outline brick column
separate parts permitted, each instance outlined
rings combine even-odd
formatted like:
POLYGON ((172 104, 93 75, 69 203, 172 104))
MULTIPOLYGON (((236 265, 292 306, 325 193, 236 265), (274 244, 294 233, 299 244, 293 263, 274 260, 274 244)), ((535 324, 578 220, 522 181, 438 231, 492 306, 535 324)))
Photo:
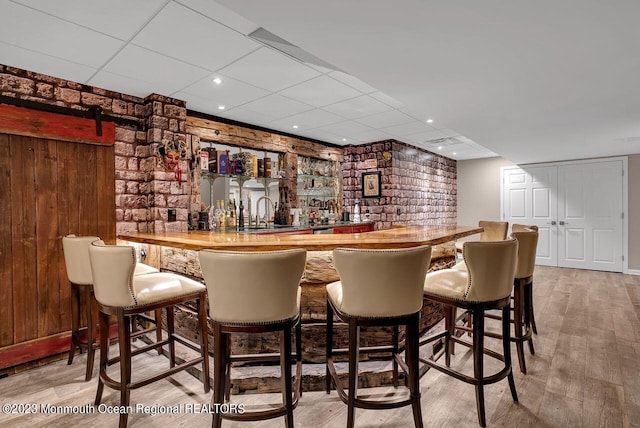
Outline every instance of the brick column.
POLYGON ((145 97, 147 129, 147 140, 149 144, 149 151, 148 156, 141 164, 141 169, 148 174, 152 193, 149 203, 148 231, 158 233, 169 231, 187 231, 187 215, 190 208, 193 182, 192 165, 194 157, 191 149, 187 147, 186 156, 177 163, 182 170, 182 180, 180 184, 174 171, 167 169, 158 150, 163 140, 167 140, 187 146, 186 122, 187 111, 185 102, 156 94, 145 97), (168 222, 168 211, 171 207, 176 209, 176 222, 168 222))

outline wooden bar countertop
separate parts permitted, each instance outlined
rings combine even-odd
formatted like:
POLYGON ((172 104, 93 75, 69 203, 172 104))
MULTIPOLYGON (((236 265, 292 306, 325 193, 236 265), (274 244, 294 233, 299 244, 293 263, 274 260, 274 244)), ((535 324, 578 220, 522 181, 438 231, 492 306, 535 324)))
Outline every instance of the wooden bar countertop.
POLYGON ((466 226, 435 227, 407 226, 402 227, 363 233, 345 234, 320 234, 284 235, 261 233, 224 233, 201 231, 155 233, 123 233, 118 235, 118 239, 131 242, 150 244, 192 250, 212 249, 217 250, 248 251, 261 251, 304 248, 309 251, 325 251, 337 248, 357 248, 370 249, 403 248, 421 245, 435 245, 439 244, 482 232, 483 228, 466 226))

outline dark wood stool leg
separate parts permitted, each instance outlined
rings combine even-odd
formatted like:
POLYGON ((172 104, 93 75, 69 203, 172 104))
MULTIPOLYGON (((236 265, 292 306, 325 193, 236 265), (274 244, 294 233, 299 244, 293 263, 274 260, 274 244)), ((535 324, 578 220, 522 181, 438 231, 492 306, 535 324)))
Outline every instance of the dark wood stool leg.
POLYGON ((209 360, 208 337, 208 326, 206 310, 206 299, 203 294, 197 301, 199 326, 200 330, 200 337, 201 355, 203 358, 203 366, 202 380, 204 387, 204 392, 208 393, 211 387, 210 382, 210 367, 209 360))
POLYGON ((229 356, 231 352, 231 335, 226 333, 225 347, 226 351, 224 355, 225 355, 225 363, 226 361, 225 370, 225 398, 228 402, 230 400, 231 378, 231 360, 229 356))
MULTIPOLYGON (((120 355, 120 372, 121 376, 120 387, 121 397, 120 402, 120 406, 128 406, 130 399, 131 368, 131 324, 130 326, 131 318, 123 314, 122 309, 119 309, 118 318, 119 341, 120 355)), ((120 414, 119 424, 120 428, 126 428, 128 417, 128 412, 120 414)))
MULTIPOLYGON (((162 309, 157 309, 153 312, 155 313, 156 331, 156 338, 157 342, 158 342, 162 341, 162 309)), ((162 346, 157 348, 158 355, 162 355, 163 351, 163 347, 162 346)), ((169 308, 166 308, 168 315, 169 308)), ((169 320, 166 321, 169 322, 169 320)))
POLYGON ((526 374, 526 364, 524 355, 523 338, 523 309, 524 305, 523 292, 523 287, 516 281, 514 288, 514 327, 516 342, 516 347, 520 369, 523 374, 526 374))
POLYGON ((474 377, 477 383, 475 387, 476 391, 476 397, 478 417, 480 426, 485 427, 486 423, 484 397, 484 383, 483 379, 484 373, 483 360, 484 354, 483 350, 484 342, 484 310, 480 309, 473 309, 473 347, 474 369, 474 377))
POLYGON ((87 327, 87 356, 85 382, 92 378, 95 355, 95 349, 94 345, 95 339, 94 335, 95 331, 95 323, 93 319, 93 293, 91 287, 87 286, 84 288, 85 292, 87 327))
POLYGON ((420 391, 419 374, 419 315, 416 314, 415 319, 406 326, 406 346, 405 355, 409 369, 409 373, 407 377, 409 387, 412 400, 412 408, 414 419, 414 424, 416 428, 422 428, 423 424, 420 399, 421 395, 420 391))
POLYGON ((445 313, 445 323, 447 334, 445 337, 445 364, 448 368, 450 365, 450 361, 451 355, 455 353, 454 342, 452 338, 455 333, 456 313, 456 308, 450 305, 446 305, 444 309, 445 313))
POLYGON ((281 333, 281 352, 280 356, 281 366, 281 388, 283 399, 283 404, 286 409, 285 422, 286 428, 293 428, 294 426, 293 420, 292 385, 292 381, 291 354, 292 350, 291 343, 291 322, 286 322, 281 333))
POLYGON ((397 326, 393 326, 393 336, 392 340, 393 340, 392 346, 393 350, 392 349, 393 354, 392 363, 393 375, 392 373, 393 379, 393 384, 394 388, 397 388, 399 383, 398 380, 399 376, 398 375, 398 365, 397 361, 395 357, 398 353, 399 349, 399 326, 395 325, 397 326))
POLYGON ((359 336, 360 328, 355 319, 351 318, 349 321, 349 358, 348 389, 348 413, 347 428, 354 428, 355 414, 355 400, 357 396, 358 372, 359 344, 359 336))
MULTIPOLYGON (((173 368, 175 365, 175 342, 174 338, 175 328, 174 307, 169 305, 166 309, 167 325, 167 333, 169 341, 169 360, 170 368, 173 368)), ((162 340, 162 334, 157 332, 160 336, 160 340, 162 340)))
POLYGON ((518 402, 513 373, 511 357, 510 336, 510 310, 509 306, 502 309, 502 325, 503 347, 504 361, 506 367, 511 367, 508 376, 508 381, 512 396, 514 402, 518 402))
MULTIPOLYGON (((224 402, 225 377, 226 360, 225 356, 226 350, 226 338, 222 333, 220 323, 214 322, 214 382, 212 401, 213 404, 220 404, 224 402)), ((218 412, 214 412, 212 422, 212 428, 220 428, 222 420, 218 412)))
POLYGON ((79 333, 80 303, 80 293, 78 288, 79 287, 72 283, 71 286, 71 310, 72 320, 71 339, 68 360, 67 364, 71 365, 73 361, 76 348, 79 348, 79 333))
MULTIPOLYGON (((326 359, 329 360, 332 356, 333 329, 333 309, 327 300, 326 322, 327 326, 326 337, 326 359)), ((329 394, 331 390, 331 386, 332 378, 330 373, 328 363, 326 366, 326 375, 325 381, 326 393, 329 394)))
MULTIPOLYGON (((300 313, 298 320, 295 326, 295 330, 296 338, 295 336, 296 344, 296 363, 302 362, 302 317, 300 313)), ((302 386, 301 379, 296 379, 296 381, 300 386, 298 391, 299 397, 302 396, 302 386)))
MULTIPOLYGON (((532 294, 532 286, 530 282, 524 286, 524 312, 526 332, 530 332, 533 326, 533 319, 532 294)), ((530 354, 535 355, 535 350, 533 344, 533 340, 529 336, 528 343, 530 354)))
POLYGON ((534 312, 533 303, 533 292, 532 294, 533 283, 531 282, 528 286, 528 295, 529 305, 530 319, 533 332, 533 333, 537 335, 538 333, 536 325, 534 312))
POLYGON ((109 316, 103 312, 99 312, 99 324, 100 358, 98 380, 98 386, 94 403, 96 406, 100 404, 104 387, 103 376, 106 376, 109 345, 109 316))

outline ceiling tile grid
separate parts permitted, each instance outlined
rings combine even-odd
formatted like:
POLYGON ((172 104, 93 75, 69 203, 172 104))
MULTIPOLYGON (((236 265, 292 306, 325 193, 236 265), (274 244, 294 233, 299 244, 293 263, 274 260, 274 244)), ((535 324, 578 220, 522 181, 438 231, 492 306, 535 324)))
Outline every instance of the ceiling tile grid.
POLYGON ((108 2, 73 0, 44 1, 40 0, 0 0, 0 14, 4 17, 0 32, 0 63, 141 97, 154 92, 186 100, 188 109, 341 145, 358 144, 393 138, 421 147, 431 147, 430 141, 455 137, 459 156, 482 156, 487 150, 449 129, 438 129, 438 123, 425 124, 428 115, 407 109, 405 104, 350 74, 301 60, 249 37, 260 26, 228 8, 210 0, 151 0, 139 1, 115 0, 108 2), (23 31, 26 22, 32 31, 23 31))

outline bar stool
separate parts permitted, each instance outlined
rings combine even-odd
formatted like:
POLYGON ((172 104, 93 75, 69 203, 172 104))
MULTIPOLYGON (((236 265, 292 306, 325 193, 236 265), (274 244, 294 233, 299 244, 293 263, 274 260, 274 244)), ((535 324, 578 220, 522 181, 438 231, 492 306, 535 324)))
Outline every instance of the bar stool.
MULTIPOLYGON (((524 297, 526 310, 529 317, 529 321, 531 325, 534 334, 538 334, 536 325, 533 305, 532 282, 531 280, 531 284, 526 285, 524 288, 524 297)), ((513 224, 512 228, 512 232, 525 231, 532 230, 538 232, 539 228, 535 225, 527 225, 513 224)))
POLYGON ((431 246, 391 250, 334 249, 333 254, 334 263, 341 280, 327 285, 327 354, 326 391, 330 393, 332 379, 341 400, 348 406, 347 427, 354 427, 355 407, 370 409, 393 409, 411 404, 415 427, 423 427, 420 403, 419 372, 419 325, 424 279, 430 263, 431 246), (407 384, 410 394, 407 400, 371 400, 357 398, 358 368, 359 353, 368 352, 391 352, 394 363, 394 386, 397 386, 397 363, 401 366, 407 377, 407 384), (348 323, 349 332, 348 365, 348 393, 341 386, 333 361, 333 355, 347 350, 333 350, 333 313, 342 321, 348 323), (359 332, 361 326, 389 326, 394 327, 393 346, 359 349, 359 332), (406 325, 406 338, 405 361, 399 356, 397 342, 397 328, 401 325, 406 325))
MULTIPOLYGON (((538 237, 538 232, 531 229, 521 228, 521 231, 512 233, 512 237, 519 242, 516 269, 513 285, 513 318, 509 321, 514 324, 514 334, 510 341, 515 343, 521 372, 526 375, 526 364, 524 355, 523 344, 528 341, 530 353, 535 354, 532 338, 531 323, 531 308, 529 304, 530 300, 526 295, 531 293, 531 288, 534 269, 538 237)), ((485 317, 499 320, 503 318, 499 315, 487 313, 485 317)), ((466 271, 466 265, 464 263, 454 266, 453 269, 466 271)), ((502 335, 490 332, 485 332, 486 336, 492 337, 500 339, 502 335)))
MULTIPOLYGON (((95 236, 84 236, 66 235, 62 240, 67 275, 71 285, 71 308, 72 322, 71 339, 68 360, 68 365, 72 364, 76 350, 82 351, 87 349, 87 356, 85 382, 91 379, 93 371, 95 348, 94 342, 95 338, 94 333, 95 325, 92 312, 91 303, 94 299, 93 294, 93 281, 89 257, 89 248, 92 242, 101 239, 95 236), (81 295, 83 294, 86 306, 86 327, 80 328, 80 317, 81 295), (80 336, 86 332, 86 341, 81 341, 80 336)), ((134 275, 157 272, 158 270, 150 266, 137 262, 134 275)))
POLYGON ((445 366, 435 361, 420 359, 424 363, 444 373, 475 386, 478 417, 480 426, 486 426, 484 399, 484 385, 494 383, 507 377, 514 403, 518 401, 512 370, 510 351, 510 325, 509 321, 510 311, 509 307, 517 258, 518 241, 511 239, 506 241, 484 242, 465 242, 463 250, 463 256, 469 272, 453 269, 440 270, 427 275, 424 286, 424 298, 445 304, 445 331, 431 336, 421 341, 421 345, 437 339, 445 338, 445 366), (502 309, 502 321, 503 355, 484 348, 484 312, 489 309, 502 309), (460 343, 473 349, 474 375, 470 376, 449 368, 454 343, 460 343), (472 328, 458 327, 459 329, 472 331, 473 343, 467 342, 455 335, 456 323, 455 308, 461 308, 470 312, 473 318, 472 328), (493 375, 484 376, 484 353, 505 362, 504 368, 493 375))
MULTIPOLYGON (((478 222, 478 227, 482 227, 484 230, 480 235, 480 241, 499 241, 507 239, 508 227, 509 226, 508 222, 494 221, 484 221, 482 220, 478 222)), ((457 253, 462 253, 463 249, 464 242, 473 242, 471 241, 457 241, 455 244, 457 253)))
POLYGON ((284 416, 287 427, 293 428, 293 412, 301 393, 301 380, 302 376, 300 310, 301 289, 299 285, 306 264, 306 250, 293 250, 258 252, 235 252, 204 250, 199 252, 199 258, 209 297, 209 308, 214 330, 214 390, 212 401, 213 406, 224 404, 230 388, 230 369, 232 361, 268 361, 264 355, 231 356, 230 335, 234 333, 249 333, 280 332, 280 359, 283 405, 276 408, 262 411, 246 412, 242 414, 216 412, 213 416, 212 427, 220 427, 223 419, 242 421, 256 421, 284 416), (296 330, 296 372, 295 387, 292 388, 291 332, 294 325, 296 330))
MULTIPOLYGON (((95 297, 98 303, 100 327, 100 370, 95 405, 100 405, 104 385, 120 391, 120 406, 129 406, 131 390, 147 385, 198 364, 202 364, 202 373, 201 378, 206 393, 210 390, 206 306, 206 287, 200 283, 179 275, 168 273, 151 273, 134 276, 136 262, 133 246, 109 246, 100 241, 94 241, 89 249, 89 254, 93 278, 93 285, 95 297), (166 309, 168 339, 132 350, 131 345, 131 318, 138 314, 164 308, 166 309), (132 378, 131 356, 169 344, 169 369, 165 371, 134 382, 132 378), (200 340, 199 347, 174 334, 174 305, 196 299, 198 310, 198 333, 200 340), (110 314, 117 317, 119 341, 119 357, 108 359, 109 338, 108 327, 110 314), (176 366, 175 351, 175 341, 198 352, 199 356, 176 366), (120 382, 107 375, 107 367, 119 362, 120 368, 120 382)), ((119 427, 127 427, 128 412, 120 414, 119 427)), ((146 331, 135 333, 138 335, 146 331)))

